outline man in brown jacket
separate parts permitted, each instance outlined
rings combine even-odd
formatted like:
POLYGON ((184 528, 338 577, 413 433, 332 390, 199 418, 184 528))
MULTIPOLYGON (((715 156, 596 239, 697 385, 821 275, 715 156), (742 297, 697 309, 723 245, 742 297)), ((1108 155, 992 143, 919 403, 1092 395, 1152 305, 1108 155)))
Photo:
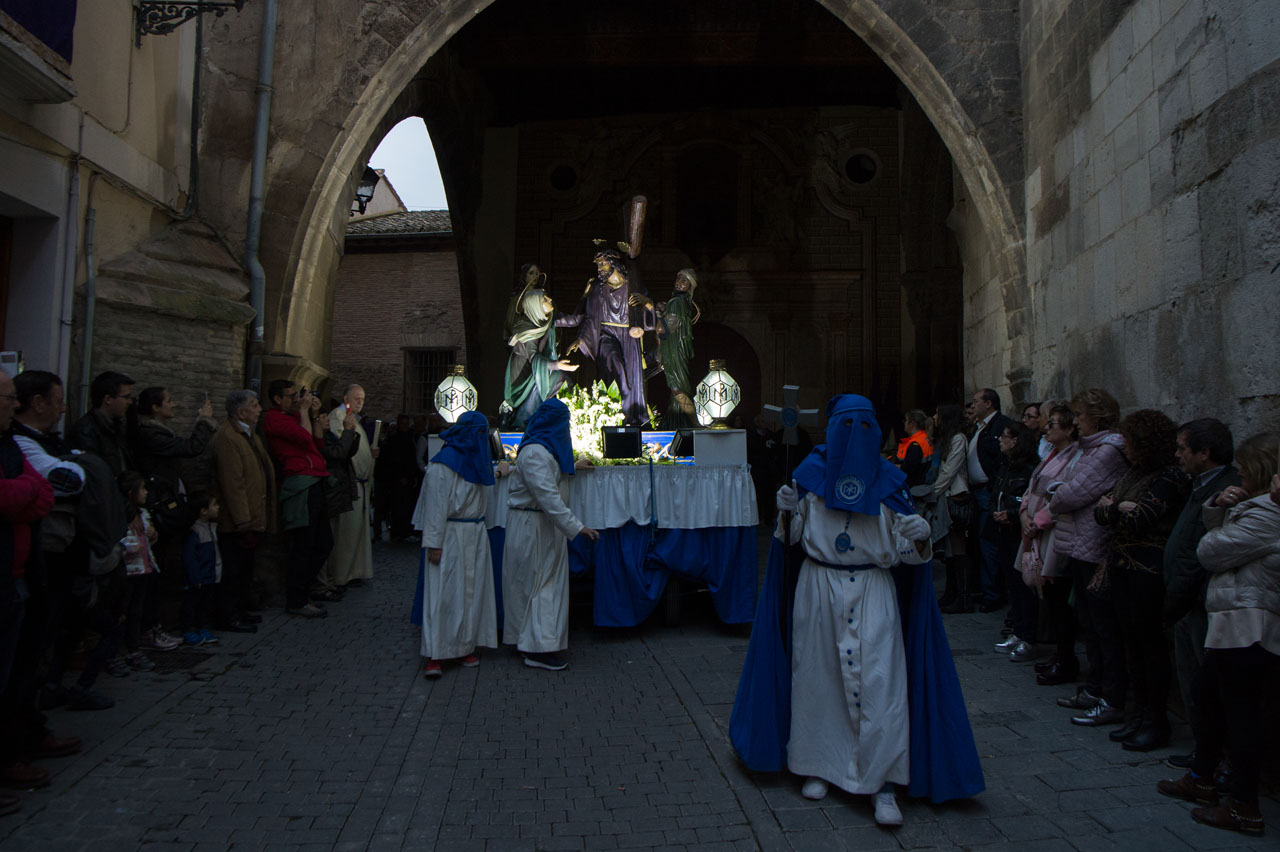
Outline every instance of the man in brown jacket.
POLYGON ((256 632, 261 617, 253 614, 253 580, 255 555, 263 535, 276 529, 276 487, 274 466, 265 446, 255 430, 262 411, 257 395, 250 389, 231 391, 226 400, 227 419, 214 434, 210 444, 213 458, 212 491, 221 508, 218 519, 218 542, 223 564, 223 576, 219 586, 218 629, 236 632, 256 632))

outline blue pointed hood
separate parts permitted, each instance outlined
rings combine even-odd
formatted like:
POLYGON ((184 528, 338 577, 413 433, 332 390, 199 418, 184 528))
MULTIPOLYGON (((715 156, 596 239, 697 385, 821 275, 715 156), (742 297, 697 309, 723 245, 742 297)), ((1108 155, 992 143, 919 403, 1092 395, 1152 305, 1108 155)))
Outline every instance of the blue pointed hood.
POLYGON ((826 443, 817 447, 795 470, 795 480, 802 493, 809 490, 822 496, 828 508, 874 516, 880 515, 880 502, 903 489, 906 475, 880 455, 882 436, 872 403, 862 396, 848 394, 833 397, 827 407, 826 443))
POLYGON ((569 409, 565 403, 557 398, 552 398, 544 401, 528 421, 521 442, 521 447, 531 444, 538 444, 546 447, 557 461, 561 472, 567 475, 574 475, 574 457, 571 441, 569 409))
POLYGON ((470 411, 463 414, 456 423, 440 434, 445 446, 430 459, 431 463, 440 463, 452 469, 468 482, 481 485, 493 485, 495 481, 492 465, 488 431, 489 422, 481 413, 470 411))

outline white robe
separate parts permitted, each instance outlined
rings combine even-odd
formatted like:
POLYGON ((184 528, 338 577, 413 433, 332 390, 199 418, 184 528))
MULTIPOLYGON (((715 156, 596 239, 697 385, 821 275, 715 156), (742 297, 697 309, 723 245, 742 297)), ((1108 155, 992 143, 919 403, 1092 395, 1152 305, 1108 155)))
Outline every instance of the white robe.
MULTIPOLYGON (((898 563, 919 564, 931 558, 928 549, 922 556, 913 544, 891 531, 896 514, 884 504, 878 517, 828 510, 820 497, 809 492, 792 516, 791 541, 801 540, 807 556, 799 574, 793 609, 792 708, 787 768, 797 775, 819 777, 853 794, 875 794, 888 782, 906 784, 909 780, 909 725, 906 662, 895 586, 889 568, 898 563), (818 564, 814 559, 841 565, 873 565, 877 568, 847 571, 818 564), (834 544, 842 532, 847 532, 854 548, 842 554, 834 544)), ((774 535, 782 538, 781 520, 774 535)))
POLYGON ((504 623, 503 643, 516 645, 521 652, 543 653, 563 650, 568 647, 569 572, 567 540, 577 536, 584 526, 567 507, 568 483, 553 455, 544 446, 531 444, 521 447, 513 472, 508 500, 509 512, 507 522, 503 566, 504 623))
MULTIPOLYGON (((330 520, 334 543, 323 580, 340 587, 355 579, 367 579, 373 577, 370 519, 370 503, 371 479, 374 461, 363 428, 356 425, 357 450, 351 461, 356 479, 357 496, 352 509, 330 520)), ((341 438, 347 407, 341 404, 329 413, 329 429, 341 438)))
POLYGON ((414 525, 422 531, 422 549, 437 548, 442 550, 440 561, 434 564, 424 558, 425 572, 421 653, 424 658, 439 660, 459 658, 473 653, 477 646, 497 647, 497 630, 493 573, 487 528, 483 520, 487 502, 487 487, 469 482, 444 464, 429 464, 414 517, 414 525))

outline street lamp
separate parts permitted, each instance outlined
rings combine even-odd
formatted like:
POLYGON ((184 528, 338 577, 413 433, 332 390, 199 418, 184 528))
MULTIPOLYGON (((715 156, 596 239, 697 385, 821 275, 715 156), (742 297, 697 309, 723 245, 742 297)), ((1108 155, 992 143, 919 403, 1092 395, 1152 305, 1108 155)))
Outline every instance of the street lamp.
POLYGON ((695 393, 695 407, 699 424, 714 429, 729 429, 727 418, 741 401, 740 386, 725 369, 725 359, 712 359, 709 364, 709 373, 698 383, 695 393))
POLYGON ((465 376, 465 365, 450 365, 448 374, 435 390, 434 403, 438 413, 448 423, 455 423, 464 412, 476 410, 478 401, 476 389, 465 376))
MULTIPOLYGON (((355 192, 355 198, 359 214, 363 215, 366 211, 367 205, 372 199, 377 185, 381 177, 377 171, 370 167, 366 166, 355 192)), ((350 215, 356 215, 353 210, 350 215)))

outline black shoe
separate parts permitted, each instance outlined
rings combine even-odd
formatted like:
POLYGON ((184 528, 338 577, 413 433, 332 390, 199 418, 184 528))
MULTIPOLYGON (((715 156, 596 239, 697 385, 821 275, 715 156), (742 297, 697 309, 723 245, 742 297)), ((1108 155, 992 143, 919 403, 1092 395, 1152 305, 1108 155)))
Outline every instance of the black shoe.
POLYGON ((940 608, 942 613, 947 614, 954 614, 971 613, 974 609, 969 603, 962 598, 958 598, 950 604, 940 608))
POLYGON ((1174 755, 1165 759, 1165 764, 1172 768, 1190 770, 1195 760, 1196 756, 1194 750, 1192 753, 1181 755, 1174 755))
POLYGON ((1057 699, 1058 706, 1068 709, 1081 710, 1088 710, 1097 704, 1099 700, 1099 696, 1095 695, 1089 691, 1087 686, 1078 689, 1074 696, 1067 698, 1061 698, 1057 699))
POLYGON ((1078 664, 1074 659, 1066 662, 1059 661, 1053 665, 1044 673, 1037 675, 1036 683, 1043 686, 1052 686, 1075 682, 1079 672, 1078 664))
POLYGON ((257 625, 263 622, 262 616, 249 612, 248 612, 240 618, 239 621, 252 625, 257 625))
POLYGON ((530 652, 524 654, 524 665, 528 667, 542 669, 552 671, 560 671, 565 669, 568 665, 567 661, 553 653, 536 653, 530 652))
POLYGON ((1089 727, 1097 727, 1114 724, 1118 724, 1124 721, 1124 714, 1123 710, 1113 707, 1102 697, 1096 705, 1080 715, 1071 717, 1072 724, 1089 727))
POLYGON ((1052 668, 1054 664, 1058 663, 1061 659, 1058 655, 1054 654, 1046 660, 1035 663, 1034 668, 1036 674, 1042 674, 1047 672, 1052 668))
POLYGON ((983 613, 989 613, 994 612, 1002 608, 1006 603, 1002 600, 997 598, 992 600, 983 600, 978 607, 978 610, 983 613))
POLYGON ((1109 733, 1109 739, 1114 742, 1122 742, 1138 732, 1143 726, 1143 719, 1141 715, 1136 715, 1121 726, 1109 733))
POLYGON ((250 633, 256 633, 258 630, 257 625, 238 620, 222 624, 216 626, 216 629, 221 632, 250 633))
POLYGON ((1168 746, 1170 738, 1170 731, 1167 723, 1163 725, 1153 724, 1145 724, 1136 732, 1122 741, 1123 749, 1136 752, 1147 752, 1168 746))

